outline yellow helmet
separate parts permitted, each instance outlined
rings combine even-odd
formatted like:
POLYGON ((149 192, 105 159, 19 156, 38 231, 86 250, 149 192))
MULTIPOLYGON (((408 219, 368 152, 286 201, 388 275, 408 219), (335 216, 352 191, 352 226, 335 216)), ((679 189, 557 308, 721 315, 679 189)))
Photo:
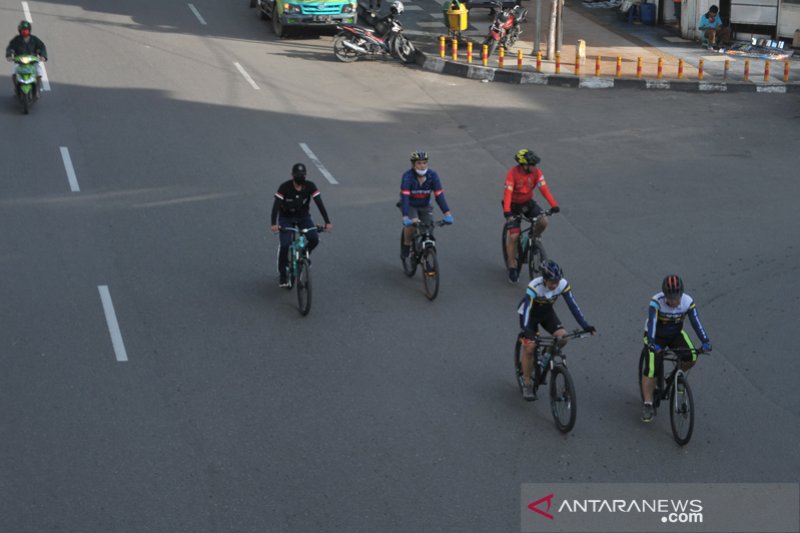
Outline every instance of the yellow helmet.
POLYGON ((521 165, 531 165, 536 166, 541 160, 534 152, 528 149, 521 149, 516 153, 515 158, 516 162, 521 165))

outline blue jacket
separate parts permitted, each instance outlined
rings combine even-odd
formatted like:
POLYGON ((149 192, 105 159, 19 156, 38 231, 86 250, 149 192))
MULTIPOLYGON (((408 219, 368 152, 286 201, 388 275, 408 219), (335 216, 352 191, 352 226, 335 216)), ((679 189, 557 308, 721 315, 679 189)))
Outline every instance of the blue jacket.
POLYGON ((409 207, 426 207, 430 205, 430 195, 433 193, 439 206, 443 212, 449 211, 438 174, 432 169, 427 170, 424 181, 420 183, 414 169, 410 169, 403 174, 401 185, 401 207, 403 216, 409 216, 409 207))

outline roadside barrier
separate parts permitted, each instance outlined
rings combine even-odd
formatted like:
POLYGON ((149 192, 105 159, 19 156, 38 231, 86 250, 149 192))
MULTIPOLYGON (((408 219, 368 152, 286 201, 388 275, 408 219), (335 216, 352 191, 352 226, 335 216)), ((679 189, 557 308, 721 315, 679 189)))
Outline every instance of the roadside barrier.
POLYGON ((445 57, 445 45, 446 37, 442 36, 440 38, 440 57, 443 58, 445 57))
POLYGON ((542 55, 540 51, 539 50, 536 54, 536 72, 541 73, 542 71, 542 55))
POLYGON ((658 59, 657 66, 657 79, 660 79, 659 80, 663 78, 663 60, 660 56, 658 59))
POLYGON ((765 60, 764 76, 764 80, 765 82, 769 81, 770 75, 770 62, 769 60, 765 60))
POLYGON ((704 59, 700 58, 698 65, 698 79, 703 81, 704 77, 704 59))
POLYGON ((724 65, 723 80, 727 80, 730 68, 730 60, 726 59, 724 63, 724 65))
POLYGON ((556 74, 560 74, 561 67, 561 63, 560 52, 557 51, 555 54, 555 72, 556 74))
POLYGON ((482 44, 482 62, 483 66, 487 66, 488 64, 488 45, 484 44, 483 46, 482 44))
POLYGON ((598 77, 600 76, 601 68, 601 56, 598 55, 596 58, 595 67, 595 76, 598 77))
POLYGON ((453 37, 452 42, 452 59, 455 61, 459 60, 458 59, 458 39, 453 37))
POLYGON ((523 66, 523 54, 522 50, 519 50, 517 56, 517 68, 518 70, 522 70, 523 66))
POLYGON ((473 56, 473 45, 472 41, 468 41, 467 44, 467 63, 470 64, 472 63, 473 56))
POLYGON ((617 78, 621 78, 622 72, 622 58, 621 56, 617 56, 616 61, 616 76, 617 78))
POLYGON ((574 72, 575 76, 580 76, 580 65, 581 59, 580 55, 578 51, 576 51, 575 59, 574 72))
POLYGON ((784 61, 784 70, 783 81, 788 83, 789 79, 789 61, 784 61))
POLYGON ((684 62, 682 58, 680 58, 678 63, 677 78, 678 80, 683 79, 684 69, 684 62))
POLYGON ((744 67, 743 80, 745 81, 749 81, 750 64, 750 60, 745 60, 744 67))
POLYGON ((637 57, 637 62, 636 77, 641 79, 642 75, 642 57, 637 57))
POLYGON ((501 46, 499 47, 498 48, 498 68, 504 68, 505 47, 501 46))

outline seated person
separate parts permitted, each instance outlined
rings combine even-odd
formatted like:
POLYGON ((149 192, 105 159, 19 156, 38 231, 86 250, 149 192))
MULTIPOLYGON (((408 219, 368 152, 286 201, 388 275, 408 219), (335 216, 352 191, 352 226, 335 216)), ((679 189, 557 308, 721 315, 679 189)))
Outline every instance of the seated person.
POLYGON ((712 5, 706 14, 701 17, 698 24, 698 29, 703 32, 703 42, 707 44, 708 50, 721 44, 727 44, 730 39, 730 26, 723 27, 722 20, 719 14, 719 9, 716 5, 712 5))

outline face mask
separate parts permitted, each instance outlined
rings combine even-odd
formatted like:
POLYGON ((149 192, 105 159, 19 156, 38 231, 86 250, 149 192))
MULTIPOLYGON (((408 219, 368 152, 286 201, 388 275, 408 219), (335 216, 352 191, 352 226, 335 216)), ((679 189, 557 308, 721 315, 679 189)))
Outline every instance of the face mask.
POLYGON ((23 38, 26 38, 30 36, 30 30, 25 30, 27 29, 19 31, 22 37, 23 35, 23 38))
POLYGON ((415 169, 416 174, 419 176, 423 176, 427 173, 427 169, 415 169))
POLYGON ((302 185, 304 184, 306 180, 306 176, 294 176, 293 179, 296 185, 302 185))

